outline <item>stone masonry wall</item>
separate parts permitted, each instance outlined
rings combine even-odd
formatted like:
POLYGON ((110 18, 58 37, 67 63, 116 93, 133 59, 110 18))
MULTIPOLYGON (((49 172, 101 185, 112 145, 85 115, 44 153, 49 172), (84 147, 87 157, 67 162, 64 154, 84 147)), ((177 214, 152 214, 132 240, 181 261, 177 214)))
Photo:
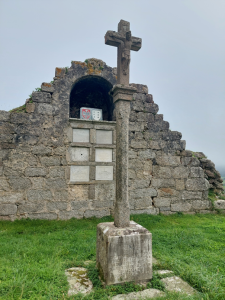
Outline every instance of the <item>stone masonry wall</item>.
POLYGON ((185 150, 185 141, 181 140, 182 134, 176 131, 169 130, 169 123, 163 120, 163 115, 157 114, 159 109, 157 104, 154 103, 152 95, 148 94, 147 86, 132 84, 138 88, 138 93, 134 95, 134 100, 131 104, 130 127, 130 147, 129 174, 130 182, 129 187, 130 203, 133 214, 143 213, 156 214, 160 212, 166 214, 177 212, 186 212, 190 213, 199 212, 205 212, 211 208, 211 203, 208 199, 209 182, 204 178, 204 172, 197 157, 193 157, 192 152, 185 150))
MULTIPOLYGON (((26 109, 21 113, 0 111, 0 219, 11 220, 19 218, 62 219, 90 217, 94 216, 100 217, 112 214, 115 198, 115 177, 111 184, 102 183, 73 185, 69 183, 70 165, 68 157, 68 149, 70 145, 68 133, 71 128, 69 120, 69 103, 71 89, 76 81, 85 76, 99 76, 109 81, 113 86, 116 82, 115 68, 108 67, 104 62, 91 58, 87 63, 73 62, 70 68, 56 68, 54 83, 43 83, 40 92, 33 92, 32 97, 26 104, 26 109)), ((210 185, 205 177, 202 167, 206 162, 193 156, 193 152, 185 150, 185 141, 181 141, 181 133, 169 130, 169 123, 163 120, 163 115, 158 114, 158 105, 154 103, 152 95, 148 94, 147 86, 133 84, 138 90, 131 105, 129 141, 130 145, 129 170, 129 199, 132 214, 141 213, 157 214, 161 212, 167 214, 178 212, 205 212, 211 209, 211 203, 207 198, 210 185)))

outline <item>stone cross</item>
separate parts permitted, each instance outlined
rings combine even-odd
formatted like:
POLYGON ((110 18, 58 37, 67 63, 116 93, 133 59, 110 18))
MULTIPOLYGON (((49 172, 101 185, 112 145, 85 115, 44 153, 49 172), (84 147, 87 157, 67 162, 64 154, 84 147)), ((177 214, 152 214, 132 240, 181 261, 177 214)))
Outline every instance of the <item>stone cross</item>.
POLYGON ((118 32, 112 31, 107 31, 106 35, 105 36, 105 44, 113 46, 115 46, 118 48, 117 63, 117 83, 120 84, 129 85, 129 74, 130 54, 130 50, 132 50, 136 51, 140 50, 142 43, 142 39, 140 38, 135 37, 131 36, 130 25, 130 23, 126 21, 122 20, 118 23, 118 32))
POLYGON ((117 78, 117 85, 114 86, 111 92, 113 96, 113 101, 115 105, 116 117, 116 200, 114 214, 114 226, 124 228, 130 226, 130 212, 128 196, 128 169, 129 129, 130 101, 133 101, 133 95, 136 91, 135 87, 129 85, 129 74, 130 54, 130 50, 138 51, 141 47, 141 38, 136 38, 131 36, 130 27, 130 23, 123 20, 121 20, 118 25, 118 32, 108 31, 105 36, 105 42, 106 44, 118 47, 117 78))

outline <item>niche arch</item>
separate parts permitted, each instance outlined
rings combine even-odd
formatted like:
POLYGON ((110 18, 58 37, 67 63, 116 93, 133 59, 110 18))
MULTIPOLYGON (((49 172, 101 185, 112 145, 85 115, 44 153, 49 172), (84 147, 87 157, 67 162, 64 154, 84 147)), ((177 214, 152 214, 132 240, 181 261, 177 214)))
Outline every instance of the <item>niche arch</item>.
POLYGON ((98 108, 102 109, 103 115, 103 120, 110 121, 114 120, 113 114, 114 108, 113 100, 111 95, 109 95, 109 91, 112 89, 113 85, 109 81, 102 77, 93 75, 88 75, 80 78, 76 81, 72 87, 70 94, 70 108, 69 112, 70 114, 70 118, 80 118, 80 108, 83 107, 98 108))

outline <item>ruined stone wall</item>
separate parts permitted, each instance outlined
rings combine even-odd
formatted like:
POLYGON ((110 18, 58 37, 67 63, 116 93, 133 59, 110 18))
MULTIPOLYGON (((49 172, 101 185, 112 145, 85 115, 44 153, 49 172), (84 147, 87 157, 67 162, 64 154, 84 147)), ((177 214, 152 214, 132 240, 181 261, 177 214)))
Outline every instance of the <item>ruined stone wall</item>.
MULTIPOLYGON (((71 123, 69 116, 69 102, 71 89, 76 81, 85 76, 93 75, 102 77, 113 85, 116 83, 115 69, 109 67, 101 61, 94 59, 87 63, 73 62, 70 68, 56 68, 54 82, 50 84, 42 84, 40 92, 34 92, 24 108, 10 112, 0 111, 0 219, 11 220, 18 218, 62 219, 90 217, 94 216, 100 217, 112 214, 115 201, 115 175, 111 182, 95 181, 93 170, 97 164, 90 159, 92 182, 82 184, 70 183, 70 172, 71 160, 69 155, 71 123)), ((195 157, 192 152, 185 150, 185 141, 181 141, 181 133, 169 130, 169 123, 163 120, 163 115, 158 114, 158 106, 153 100, 146 87, 142 85, 135 85, 138 90, 131 105, 130 125, 129 190, 131 213, 143 213, 156 214, 160 212, 168 214, 181 211, 190 213, 199 212, 205 212, 211 208, 211 202, 207 199, 209 184, 205 177, 202 167, 209 170, 207 163, 204 159, 195 157)), ((93 132, 103 126, 112 130, 110 122, 99 125, 93 122, 88 125, 78 125, 84 128, 90 128, 93 132)), ((114 160, 111 165, 116 165, 114 160)))
POLYGON ((156 214, 160 212, 166 214, 178 212, 186 212, 190 213, 199 212, 205 212, 211 208, 211 203, 208 199, 208 194, 209 184, 205 177, 203 169, 201 168, 199 159, 193 156, 192 151, 185 151, 185 141, 181 140, 182 134, 179 132, 170 130, 168 122, 163 120, 163 115, 158 114, 158 105, 154 103, 152 96, 149 94, 146 86, 132 84, 138 88, 138 93, 134 95, 134 100, 131 104, 130 127, 130 143, 129 176, 130 180, 129 187, 130 203, 133 214, 142 213, 156 214))

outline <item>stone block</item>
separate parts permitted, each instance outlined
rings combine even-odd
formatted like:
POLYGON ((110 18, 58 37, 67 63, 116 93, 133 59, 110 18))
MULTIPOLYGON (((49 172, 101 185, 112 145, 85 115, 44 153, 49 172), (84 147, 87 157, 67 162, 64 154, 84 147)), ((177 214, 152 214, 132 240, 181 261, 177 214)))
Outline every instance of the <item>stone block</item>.
POLYGON ((95 148, 95 161, 98 162, 112 162, 112 149, 95 148))
POLYGON ((98 180, 113 180, 113 166, 96 166, 96 170, 95 179, 98 180))
POLYGON ((86 200, 82 200, 80 201, 75 201, 71 202, 71 206, 72 210, 78 210, 83 209, 83 210, 88 208, 89 206, 89 202, 91 202, 86 200))
POLYGON ((46 213, 42 212, 44 213, 32 213, 34 214, 30 213, 28 214, 28 218, 33 219, 51 220, 53 220, 57 219, 57 214, 55 213, 46 213))
POLYGON ((49 170, 49 177, 54 178, 58 177, 64 179, 65 179, 65 168, 63 167, 51 167, 49 170))
POLYGON ((204 175, 204 172, 202 168, 200 167, 191 167, 190 177, 194 178, 198 177, 202 177, 203 179, 204 175))
POLYGON ((174 156, 163 154, 162 156, 158 156, 156 159, 157 164, 163 166, 179 166, 180 164, 180 157, 178 156, 174 156))
POLYGON ((88 199, 89 197, 89 186, 87 185, 73 185, 69 187, 69 199, 72 200, 79 200, 88 199))
POLYGON ((169 188, 161 188, 159 189, 158 190, 158 197, 160 198, 164 198, 173 197, 171 196, 175 197, 179 197, 180 193, 180 192, 175 189, 169 188))
POLYGON ((106 285, 119 284, 126 282, 148 282, 152 277, 152 236, 149 231, 131 220, 129 227, 123 228, 116 228, 113 223, 101 223, 97 225, 97 265, 100 271, 101 277, 105 281, 106 285))
POLYGON ((87 218, 93 217, 100 218, 104 217, 105 216, 109 216, 110 214, 110 210, 108 209, 102 209, 100 210, 86 210, 84 213, 84 217, 87 218))
POLYGON ((115 200, 115 184, 113 183, 108 184, 108 183, 106 184, 96 184, 95 187, 95 199, 98 199, 100 201, 111 200, 115 200))
POLYGON ((0 121, 9 121, 10 119, 10 114, 12 113, 2 110, 0 110, 0 121))
POLYGON ((155 156, 155 151, 152 150, 152 149, 148 149, 146 150, 142 150, 138 152, 138 156, 142 159, 151 159, 155 158, 156 154, 155 156))
POLYGON ((36 145, 38 146, 34 146, 32 150, 32 153, 36 155, 50 155, 52 152, 52 148, 44 146, 45 145, 36 145))
POLYGON ((11 190, 10 189, 10 187, 7 180, 3 178, 0 178, 0 190, 7 191, 11 190))
POLYGON ((100 200, 94 201, 93 200, 92 205, 94 209, 97 208, 113 208, 113 206, 114 202, 111 200, 106 199, 106 201, 98 201, 100 200))
POLYGON ((180 179, 176 179, 176 190, 180 190, 178 191, 182 190, 186 189, 185 188, 184 180, 182 179, 178 180, 180 179))
POLYGON ((152 201, 151 197, 147 198, 142 198, 136 199, 132 201, 132 199, 130 200, 130 204, 131 208, 138 209, 144 209, 152 207, 152 201))
POLYGON ((212 205, 211 201, 207 200, 196 200, 192 202, 192 205, 193 209, 198 210, 209 209, 213 206, 212 205))
POLYGON ((54 115, 55 111, 54 107, 52 105, 44 103, 37 104, 38 106, 37 105, 37 110, 38 114, 47 115, 51 116, 54 115))
POLYGON ((157 166, 153 166, 153 173, 154 177, 159 178, 171 178, 171 168, 169 167, 163 167, 159 166, 155 165, 157 166))
POLYGON ((20 204, 24 202, 24 198, 23 193, 15 193, 11 192, 5 193, 5 191, 3 195, 1 195, 0 199, 0 203, 11 204, 20 204))
POLYGON ((140 214, 146 214, 155 215, 159 214, 159 208, 151 207, 150 208, 142 209, 130 210, 131 215, 140 214))
POLYGON ((43 202, 41 203, 25 203, 21 205, 19 205, 18 209, 18 213, 20 214, 29 213, 33 213, 41 211, 44 209, 44 204, 43 202))
POLYGON ((43 189, 45 186, 45 179, 41 177, 34 177, 30 180, 32 180, 32 189, 43 189))
POLYGON ((73 142, 89 143, 90 139, 90 130, 88 129, 73 129, 73 142))
POLYGON ((12 189, 15 190, 24 190, 30 188, 32 184, 30 180, 30 179, 22 177, 13 177, 9 179, 9 183, 12 189))
POLYGON ((148 94, 148 89, 147 85, 139 84, 132 83, 130 84, 129 85, 136 88, 137 89, 137 93, 148 94))
POLYGON ((147 93, 145 102, 148 103, 154 103, 153 99, 153 95, 152 94, 148 94, 147 93))
POLYGON ((113 142, 113 138, 112 131, 108 130, 96 130, 96 144, 112 144, 113 142))
POLYGON ((152 177, 151 186, 156 188, 160 188, 175 187, 175 180, 173 179, 158 179, 153 178, 152 177))
POLYGON ((145 126, 145 122, 140 122, 140 121, 138 122, 130 122, 129 125, 129 131, 136 131, 134 132, 138 131, 142 131, 141 132, 143 131, 145 126))
POLYGON ((50 188, 53 189, 57 190, 64 189, 67 187, 66 181, 65 179, 57 178, 50 178, 46 179, 46 187, 50 189, 50 188))
POLYGON ((148 148, 147 147, 147 142, 144 140, 135 141, 137 140, 131 140, 131 148, 138 149, 148 148))
POLYGON ((26 112, 29 113, 33 113, 35 109, 35 103, 27 103, 26 106, 26 112))
POLYGON ((50 93, 42 92, 33 92, 32 95, 32 100, 33 102, 44 103, 51 103, 51 95, 50 93))
POLYGON ((203 191, 209 189, 209 182, 204 178, 197 178, 193 179, 188 179, 186 182, 186 188, 187 190, 198 191, 203 191))
POLYGON ((41 162, 41 164, 47 167, 55 166, 59 166, 60 164, 60 157, 55 156, 51 156, 49 157, 42 157, 40 158, 41 162))
POLYGON ((69 149, 70 153, 71 159, 73 161, 89 161, 89 158, 90 148, 77 147, 73 147, 69 149))
POLYGON ((58 216, 60 220, 67 220, 72 218, 81 219, 83 218, 83 211, 73 211, 75 210, 67 211, 63 210, 58 212, 58 216))
POLYGON ((40 189, 41 190, 35 189, 37 190, 29 190, 27 193, 27 200, 30 201, 40 201, 51 200, 52 198, 52 194, 50 190, 46 190, 40 189))
POLYGON ((225 209, 225 200, 216 200, 214 203, 215 208, 218 209, 225 209))
POLYGON ((90 167, 88 166, 71 166, 70 169, 70 181, 79 182, 80 180, 80 182, 84 181, 85 182, 89 181, 89 177, 90 167))
POLYGON ((196 158, 188 156, 189 157, 181 157, 181 164, 183 165, 192 167, 192 166, 196 167, 200 166, 200 161, 196 158))
POLYGON ((150 183, 150 179, 143 179, 139 180, 135 179, 136 180, 129 180, 129 185, 130 189, 145 188, 149 187, 150 183))
POLYGON ((190 169, 186 167, 182 166, 181 166, 174 168, 172 171, 172 177, 178 179, 188 178, 188 177, 190 173, 190 169))
POLYGON ((145 103, 144 106, 144 111, 155 114, 157 114, 157 113, 159 109, 158 105, 154 103, 145 103))
POLYGON ((171 199, 169 198, 154 198, 154 206, 157 207, 161 208, 164 207, 170 207, 171 201, 171 199))
POLYGON ((181 198, 184 200, 195 199, 201 199, 202 197, 202 192, 197 192, 199 191, 194 192, 190 191, 183 191, 181 198))
POLYGON ((152 188, 145 188, 141 189, 138 189, 130 191, 130 197, 134 199, 144 198, 146 199, 150 199, 151 197, 155 197, 157 196, 157 192, 156 189, 152 188))
POLYGON ((41 88, 42 92, 53 93, 55 89, 53 85, 51 83, 47 83, 43 82, 41 86, 41 88))
POLYGON ((27 167, 25 170, 25 176, 28 177, 39 177, 43 176, 43 177, 47 175, 48 171, 47 173, 47 169, 39 167, 27 167))
POLYGON ((12 215, 17 213, 17 205, 13 204, 0 204, 0 214, 1 216, 5 216, 12 215))
POLYGON ((174 212, 187 212, 191 211, 192 207, 192 202, 184 201, 182 202, 176 202, 171 204, 171 211, 174 212))
POLYGON ((63 201, 55 201, 53 202, 47 202, 46 206, 48 211, 64 210, 68 209, 67 208, 67 202, 63 201))

